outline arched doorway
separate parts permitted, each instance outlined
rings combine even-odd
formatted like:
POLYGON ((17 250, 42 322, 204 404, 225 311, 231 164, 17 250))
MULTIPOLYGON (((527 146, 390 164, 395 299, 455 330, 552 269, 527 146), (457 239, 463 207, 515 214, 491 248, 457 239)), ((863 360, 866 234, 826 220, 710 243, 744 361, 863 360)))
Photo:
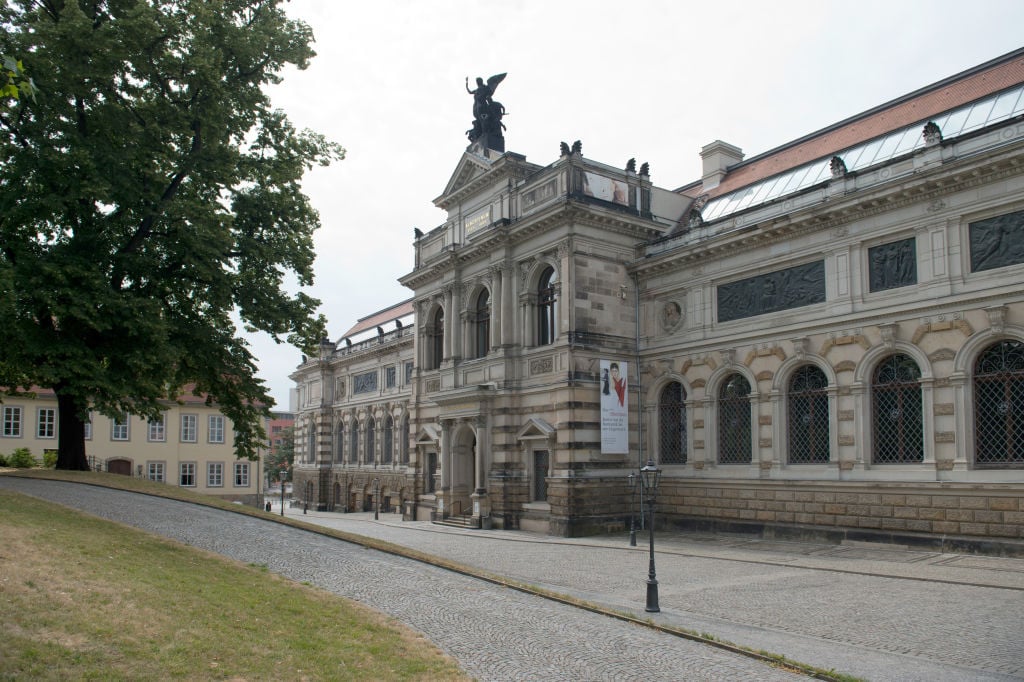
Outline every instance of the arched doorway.
POLYGON ((449 514, 455 516, 471 515, 473 510, 471 496, 475 489, 476 471, 476 457, 477 439, 474 431, 469 425, 463 425, 455 434, 453 441, 451 456, 452 469, 451 474, 451 502, 449 506, 449 514))

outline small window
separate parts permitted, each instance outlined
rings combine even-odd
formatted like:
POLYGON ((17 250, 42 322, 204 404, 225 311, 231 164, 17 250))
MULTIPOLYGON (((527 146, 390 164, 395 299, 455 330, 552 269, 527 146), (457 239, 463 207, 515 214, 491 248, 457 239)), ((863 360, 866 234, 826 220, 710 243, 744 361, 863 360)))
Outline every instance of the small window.
POLYGON ((554 277, 554 268, 548 267, 540 275, 537 293, 537 337, 536 342, 538 346, 547 345, 554 343, 556 332, 556 320, 557 314, 554 277))
POLYGON ((224 485, 223 478, 223 463, 217 462, 208 463, 207 487, 221 487, 224 485))
POLYGON ((210 415, 208 418, 208 442, 216 444, 220 444, 225 442, 225 418, 221 415, 210 415))
POLYGON ((185 414, 181 416, 181 431, 180 440, 183 442, 188 442, 192 443, 197 442, 197 415, 185 414))
POLYGON ((92 440, 92 415, 90 412, 87 418, 83 425, 84 429, 84 440, 92 440))
POLYGON ((123 412, 120 416, 112 420, 112 431, 111 438, 115 441, 128 441, 130 436, 128 415, 123 412))
POLYGON ((153 442, 165 442, 166 438, 166 426, 164 416, 157 420, 150 420, 148 423, 148 441, 153 442))
POLYGON ((485 289, 478 294, 472 315, 472 320, 474 335, 474 357, 481 358, 487 355, 490 349, 490 293, 485 289))
POLYGON ((249 487, 249 462, 236 462, 234 465, 234 487, 249 487))
POLYGON ((406 362, 404 366, 404 384, 407 385, 411 384, 412 380, 413 368, 414 366, 412 362, 406 362))
POLYGON ((179 485, 185 487, 194 487, 196 484, 196 464, 192 462, 184 462, 180 464, 180 472, 179 485))
POLYGON ((395 388, 397 384, 397 368, 394 366, 390 366, 385 369, 385 388, 395 388))
POLYGON ((3 437, 22 437, 22 407, 6 406, 3 409, 3 437))
POLYGON ((147 476, 149 480, 162 483, 165 482, 165 466, 164 462, 147 462, 147 476))
POLYGON ((37 437, 41 439, 53 439, 56 435, 56 409, 52 408, 40 408, 37 413, 37 437))

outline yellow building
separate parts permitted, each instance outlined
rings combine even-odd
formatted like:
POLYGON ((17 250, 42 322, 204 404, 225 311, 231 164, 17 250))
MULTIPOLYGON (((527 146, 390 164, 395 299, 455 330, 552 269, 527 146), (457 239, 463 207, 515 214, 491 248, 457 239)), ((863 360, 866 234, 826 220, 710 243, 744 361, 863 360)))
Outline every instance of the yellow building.
MULTIPOLYGON (((111 419, 94 411, 86 425, 86 453, 91 467, 95 470, 147 478, 235 501, 259 505, 262 493, 262 450, 257 461, 236 458, 234 452, 232 424, 214 405, 206 405, 205 397, 185 394, 176 402, 168 402, 161 421, 151 421, 128 415, 120 419, 111 419)), ((26 448, 40 461, 47 451, 57 451, 58 413, 56 395, 49 389, 35 389, 34 397, 6 396, 1 406, 0 453, 10 455, 15 449, 26 448)))

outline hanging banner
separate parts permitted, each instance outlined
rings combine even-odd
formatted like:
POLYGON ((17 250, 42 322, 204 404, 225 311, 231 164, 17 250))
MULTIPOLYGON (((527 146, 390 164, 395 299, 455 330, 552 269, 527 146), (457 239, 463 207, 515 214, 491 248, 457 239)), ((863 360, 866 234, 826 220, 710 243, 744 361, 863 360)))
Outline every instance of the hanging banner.
POLYGON ((600 360, 600 382, 599 386, 601 417, 601 453, 606 454, 629 454, 628 385, 628 363, 623 361, 600 360))

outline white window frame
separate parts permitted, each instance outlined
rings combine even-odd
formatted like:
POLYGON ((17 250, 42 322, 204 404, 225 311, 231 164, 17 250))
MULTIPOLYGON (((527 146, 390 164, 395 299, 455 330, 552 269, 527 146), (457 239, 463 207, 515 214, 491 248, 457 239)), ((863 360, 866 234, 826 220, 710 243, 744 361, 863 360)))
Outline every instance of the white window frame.
POLYGON ((6 438, 21 438, 23 434, 23 409, 19 406, 3 406, 3 426, 2 435, 6 438))
POLYGON ((166 420, 165 416, 161 416, 159 420, 150 420, 148 423, 148 427, 147 440, 150 442, 166 442, 166 420))
POLYGON ((250 485, 250 478, 249 474, 250 470, 249 466, 249 462, 234 462, 233 475, 234 487, 243 487, 248 488, 250 485))
POLYGON ((196 462, 181 462, 179 466, 179 485, 183 487, 196 487, 196 462), (185 482, 187 476, 191 476, 191 483, 185 482))
POLYGON ((56 424, 57 410, 54 408, 41 407, 37 409, 37 439, 54 439, 56 436, 56 424))
POLYGON ((122 442, 130 440, 130 421, 127 413, 122 413, 120 416, 111 420, 111 440, 122 442))
POLYGON ((222 462, 208 462, 207 467, 207 487, 223 487, 224 483, 223 479, 224 475, 224 466, 222 462))
POLYGON ((149 461, 147 464, 147 478, 152 481, 164 483, 165 481, 165 475, 166 469, 164 461, 149 461))
POLYGON ((92 426, 93 428, 92 419, 92 413, 90 412, 87 416, 86 420, 83 422, 84 434, 84 440, 92 440, 92 426))
POLYGON ((186 443, 196 443, 198 440, 198 422, 197 415, 193 414, 182 414, 180 420, 180 441, 186 443))
POLYGON ((208 443, 214 443, 221 444, 225 442, 225 417, 221 415, 208 415, 208 443))

